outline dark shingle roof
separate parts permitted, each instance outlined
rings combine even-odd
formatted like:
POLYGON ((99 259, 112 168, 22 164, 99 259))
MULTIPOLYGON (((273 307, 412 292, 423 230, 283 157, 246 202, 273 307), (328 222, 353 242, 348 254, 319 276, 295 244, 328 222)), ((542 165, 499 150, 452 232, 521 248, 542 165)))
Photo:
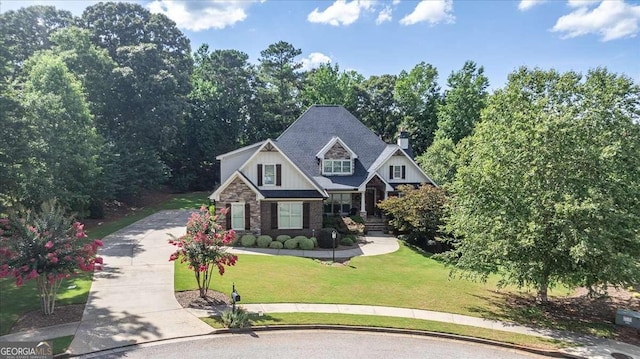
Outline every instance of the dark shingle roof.
MULTIPOLYGON (((342 106, 313 105, 284 132, 277 139, 277 144, 298 167, 311 177, 320 176, 320 167, 315 156, 334 136, 338 137, 352 150, 358 155, 354 175, 344 177, 344 181, 357 186, 367 177, 367 170, 385 148, 386 144, 361 122, 342 106)), ((330 178, 339 181, 335 176, 330 178)))

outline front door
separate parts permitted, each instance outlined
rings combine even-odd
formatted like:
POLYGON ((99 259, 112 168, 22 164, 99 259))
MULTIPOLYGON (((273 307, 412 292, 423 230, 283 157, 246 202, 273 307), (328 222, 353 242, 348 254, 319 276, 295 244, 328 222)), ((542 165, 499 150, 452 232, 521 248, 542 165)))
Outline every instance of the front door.
POLYGON ((366 189, 365 198, 365 206, 367 214, 367 216, 373 216, 375 212, 375 191, 377 191, 373 188, 368 188, 366 189))

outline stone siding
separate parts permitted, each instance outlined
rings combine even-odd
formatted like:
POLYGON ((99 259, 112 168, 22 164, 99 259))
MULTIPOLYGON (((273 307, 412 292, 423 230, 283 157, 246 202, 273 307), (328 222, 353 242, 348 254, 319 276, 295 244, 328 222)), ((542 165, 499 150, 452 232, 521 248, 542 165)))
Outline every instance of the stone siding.
POLYGON ((325 153, 324 158, 327 159, 350 159, 350 153, 342 146, 341 146, 339 142, 337 142, 325 153))
MULTIPOLYGON (((241 202, 249 203, 250 209, 250 231, 237 231, 240 233, 245 233, 250 232, 260 235, 261 221, 259 203, 256 199, 256 195, 254 191, 245 184, 240 178, 234 179, 220 195, 220 200, 215 204, 219 208, 225 208, 228 203, 241 202)), ((222 225, 225 226, 225 217, 218 219, 222 225)))
POLYGON ((322 227, 323 213, 323 201, 314 201, 302 202, 305 203, 309 203, 309 228, 299 229, 271 229, 271 207, 272 201, 261 201, 261 211, 262 223, 261 234, 265 235, 269 235, 274 238, 279 235, 289 235, 293 237, 300 235, 311 237, 314 233, 315 229, 315 235, 317 235, 322 227))

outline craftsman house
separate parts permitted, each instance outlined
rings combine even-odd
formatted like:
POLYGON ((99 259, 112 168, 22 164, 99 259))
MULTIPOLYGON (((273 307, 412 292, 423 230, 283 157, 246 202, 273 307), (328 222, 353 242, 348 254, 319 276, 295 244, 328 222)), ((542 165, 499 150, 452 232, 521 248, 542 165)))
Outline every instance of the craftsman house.
POLYGON ((219 209, 222 205, 230 209, 227 218, 227 228, 231 229, 275 236, 281 234, 309 236, 322 227, 323 215, 358 214, 365 218, 379 215, 376 203, 395 193, 400 184, 418 185, 424 183, 436 185, 413 160, 407 133, 401 132, 397 144, 387 144, 383 141, 343 107, 315 105, 311 107, 275 140, 270 139, 220 155, 216 159, 221 161, 221 184, 210 197, 219 209))

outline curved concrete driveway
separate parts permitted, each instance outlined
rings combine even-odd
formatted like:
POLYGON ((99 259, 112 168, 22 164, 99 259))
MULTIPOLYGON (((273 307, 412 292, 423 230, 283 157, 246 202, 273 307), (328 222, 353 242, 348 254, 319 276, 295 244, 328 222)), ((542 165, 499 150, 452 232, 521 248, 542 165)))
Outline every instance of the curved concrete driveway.
POLYGON ((95 273, 88 299, 82 318, 69 349, 70 354, 80 354, 137 343, 155 340, 207 333, 211 331, 210 327, 182 308, 174 297, 174 263, 167 260, 174 248, 167 243, 169 233, 176 235, 183 233, 185 224, 191 211, 163 211, 152 215, 104 238, 104 247, 100 249, 99 254, 104 260, 104 270, 95 273))
MULTIPOLYGON (((182 308, 174 297, 174 264, 167 259, 175 248, 167 244, 168 232, 177 236, 184 233, 185 225, 191 211, 172 210, 158 212, 104 238, 104 246, 98 253, 104 260, 104 270, 95 273, 85 310, 68 352, 75 355, 142 342, 210 333, 212 329, 190 312, 182 308)), ((336 257, 350 257, 358 255, 374 255, 392 252, 399 248, 396 238, 383 237, 368 237, 368 243, 357 249, 336 251, 336 257)), ((277 254, 324 258, 331 258, 332 251, 313 251, 249 249, 230 249, 236 253, 272 255, 277 254)))

